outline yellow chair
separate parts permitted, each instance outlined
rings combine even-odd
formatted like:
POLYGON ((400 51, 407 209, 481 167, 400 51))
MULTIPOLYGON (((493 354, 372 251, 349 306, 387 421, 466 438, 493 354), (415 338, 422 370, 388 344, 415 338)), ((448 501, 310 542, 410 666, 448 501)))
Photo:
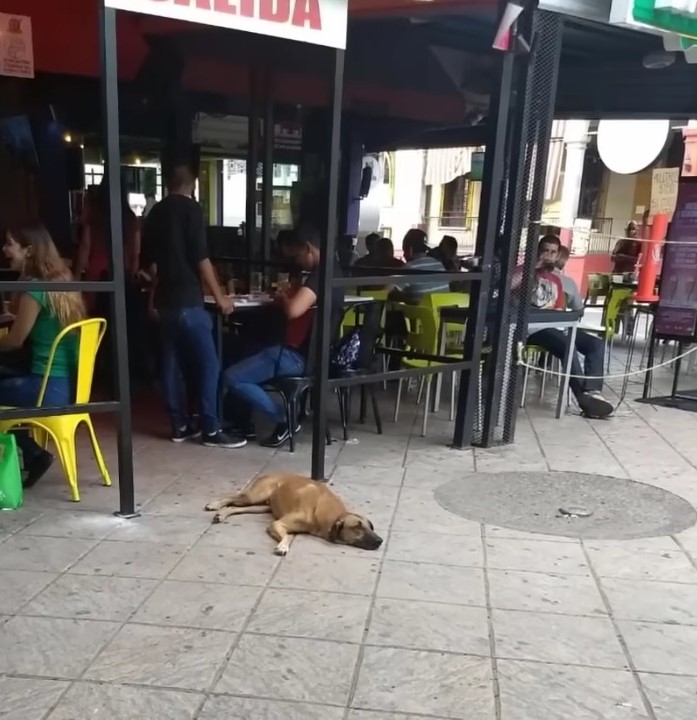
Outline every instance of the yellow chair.
POLYGON ((603 311, 602 324, 605 329, 605 340, 608 346, 607 369, 609 373, 610 369, 610 364, 614 341, 614 337, 618 334, 621 321, 628 322, 628 307, 631 303, 636 291, 632 287, 624 288, 613 287, 610 291, 605 303, 603 311))
MULTIPOLYGON (((68 415, 39 417, 11 420, 0 422, 0 432, 4 433, 21 426, 33 430, 38 441, 46 445, 49 436, 54 442, 70 487, 73 501, 80 501, 77 473, 77 456, 75 444, 76 429, 84 422, 89 432, 95 459, 102 475, 105 486, 111 486, 111 480, 96 435, 90 416, 86 412, 68 415)), ((60 343, 72 333, 78 334, 78 355, 75 404, 89 403, 90 399, 97 352, 106 330, 106 319, 96 318, 74 323, 61 331, 54 340, 43 379, 36 407, 41 407, 56 351, 60 343)))

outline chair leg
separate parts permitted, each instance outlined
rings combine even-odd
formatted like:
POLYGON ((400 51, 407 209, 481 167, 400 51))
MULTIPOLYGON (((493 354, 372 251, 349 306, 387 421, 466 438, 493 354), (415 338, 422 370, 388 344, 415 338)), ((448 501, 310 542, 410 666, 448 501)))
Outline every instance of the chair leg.
POLYGON ((365 424, 366 406, 366 387, 363 385, 361 385, 360 390, 360 399, 359 420, 360 424, 365 424))
POLYGON ((327 446, 331 446, 333 441, 332 439, 331 432, 328 422, 326 425, 326 442, 327 446))
POLYGON ((289 435, 289 452, 294 454, 295 448, 294 428, 295 416, 295 401, 288 398, 282 393, 282 397, 286 413, 286 419, 289 435))
POLYGON ((88 417, 85 421, 91 440, 94 456, 103 478, 103 484, 106 486, 111 486, 111 479, 102 454, 101 449, 90 417, 88 417))
POLYGON ((452 422, 455 418, 455 405, 456 385, 456 381, 457 373, 453 372, 451 375, 451 388, 450 407, 450 411, 449 420, 452 422))
MULTIPOLYGON (((353 395, 351 386, 346 388, 345 387, 346 409, 346 422, 347 428, 351 421, 352 409, 352 395, 353 395)), ((348 433, 348 429, 346 432, 348 433)))
POLYGON ((403 379, 401 377, 398 381, 398 388, 396 400, 395 405, 394 416, 393 420, 395 423, 398 422, 398 417, 400 405, 401 396, 403 383, 403 379))
POLYGON ((80 501, 77 472, 77 464, 74 431, 71 436, 63 437, 59 439, 54 437, 55 444, 58 450, 60 460, 67 480, 70 487, 73 501, 78 502, 80 501))
POLYGON ((523 384, 520 405, 521 409, 525 407, 526 394, 529 380, 530 368, 526 365, 524 369, 523 378, 523 384))
POLYGON ((382 421, 379 412, 379 408, 377 398, 375 391, 375 386, 370 385, 369 390, 374 418, 376 425, 376 429, 378 434, 383 434, 382 421))
POLYGON ((432 376, 429 375, 425 382, 426 389, 425 390, 425 398, 423 419, 422 426, 422 431, 421 436, 424 437, 426 436, 427 421, 428 417, 431 386, 432 376))
POLYGON ((540 388, 540 399, 543 400, 546 386, 548 364, 550 361, 550 357, 548 353, 544 353, 541 358, 542 362, 542 374, 540 388))
POLYGON ((417 398, 416 402, 418 406, 421 402, 425 381, 425 376, 422 376, 419 381, 419 385, 417 394, 417 398))
POLYGON ((348 435, 346 413, 346 398, 344 392, 345 388, 339 388, 337 391, 337 398, 339 406, 340 418, 341 423, 343 432, 343 437, 344 441, 348 441, 348 435))

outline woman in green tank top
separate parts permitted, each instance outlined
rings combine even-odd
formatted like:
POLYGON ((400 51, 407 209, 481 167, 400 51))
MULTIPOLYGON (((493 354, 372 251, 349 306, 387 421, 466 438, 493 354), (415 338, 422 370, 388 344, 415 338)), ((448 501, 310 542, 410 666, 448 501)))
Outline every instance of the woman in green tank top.
MULTIPOLYGON (((12 308, 15 318, 9 333, 0 339, 0 364, 2 360, 1 353, 21 349, 28 340, 31 351, 30 373, 0 379, 0 405, 20 407, 36 406, 43 378, 47 370, 51 346, 63 328, 84 318, 85 312, 81 293, 30 291, 21 293, 13 299, 12 308)), ((72 279, 71 273, 60 256, 46 229, 40 223, 9 230, 6 235, 3 251, 12 268, 18 271, 22 280, 67 281, 72 279)), ((73 401, 73 388, 77 359, 77 338, 69 336, 61 342, 54 357, 43 401, 44 406, 63 406, 73 401)), ((23 454, 25 475, 25 487, 31 486, 47 471, 54 459, 52 454, 38 446, 26 431, 15 431, 18 445, 23 454)))

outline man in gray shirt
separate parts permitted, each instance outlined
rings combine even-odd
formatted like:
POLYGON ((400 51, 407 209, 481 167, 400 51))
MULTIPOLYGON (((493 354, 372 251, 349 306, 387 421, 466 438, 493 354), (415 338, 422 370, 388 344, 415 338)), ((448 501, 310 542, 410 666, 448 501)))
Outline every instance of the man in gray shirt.
POLYGON ((570 277, 564 274, 564 269, 569 257, 569 249, 564 246, 559 246, 558 255, 555 265, 555 272, 559 277, 562 283, 562 288, 567 300, 567 307, 575 311, 583 312, 584 306, 584 301, 574 280, 570 277))

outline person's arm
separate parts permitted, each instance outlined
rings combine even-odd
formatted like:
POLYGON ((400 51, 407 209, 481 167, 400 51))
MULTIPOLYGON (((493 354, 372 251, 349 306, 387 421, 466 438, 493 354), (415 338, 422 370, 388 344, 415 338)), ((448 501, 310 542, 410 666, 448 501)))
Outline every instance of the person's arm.
POLYGON ((315 305, 317 298, 316 293, 310 287, 304 286, 297 290, 292 296, 284 293, 278 293, 276 299, 277 304, 281 307, 287 318, 291 320, 301 317, 315 305))
POLYGON ((15 350, 21 348, 26 340, 34 325, 41 309, 38 300, 27 294, 22 294, 19 300, 16 317, 8 333, 0 339, 0 352, 5 352, 15 350))
POLYGON ((563 282, 564 290, 568 297, 568 305, 572 310, 580 312, 584 310, 584 301, 574 280, 567 276, 565 284, 563 282))
POLYGON ((201 208, 196 204, 191 217, 193 232, 192 240, 199 274, 203 286, 213 297, 217 305, 223 314, 228 315, 234 311, 234 303, 232 298, 225 296, 221 290, 219 280, 209 257, 204 217, 201 208))

